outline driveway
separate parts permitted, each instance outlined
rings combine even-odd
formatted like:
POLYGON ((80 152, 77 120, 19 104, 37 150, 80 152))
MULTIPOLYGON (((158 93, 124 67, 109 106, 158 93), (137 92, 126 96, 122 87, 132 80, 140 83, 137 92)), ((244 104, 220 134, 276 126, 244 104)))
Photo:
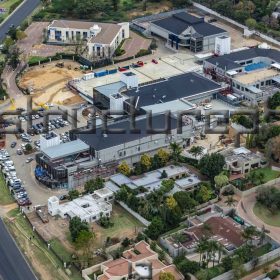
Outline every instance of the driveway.
POLYGON ((33 11, 41 2, 40 0, 25 0, 25 1, 14 13, 9 16, 5 22, 0 25, 0 42, 1 42, 5 39, 6 35, 6 34, 9 30, 10 26, 13 25, 16 27, 18 27, 33 11))
POLYGON ((50 45, 42 44, 42 43, 44 39, 44 29, 50 24, 47 22, 33 22, 25 31, 27 37, 17 42, 17 44, 20 49, 25 55, 30 56, 38 56, 47 57, 52 56, 59 52, 64 52, 68 48, 61 46, 50 45))
POLYGON ((132 31, 130 31, 130 38, 125 40, 125 41, 122 47, 125 51, 125 54, 116 58, 119 60, 134 56, 135 55, 142 49, 148 49, 150 45, 152 40, 151 39, 147 39, 143 37, 132 31))
POLYGON ((254 207, 256 200, 256 194, 254 193, 242 198, 239 202, 236 209, 238 215, 245 220, 261 229, 263 225, 264 225, 266 229, 270 231, 269 236, 278 242, 280 242, 280 227, 270 226, 266 224, 255 215, 253 211, 253 207, 254 207))
POLYGON ((0 241, 1 239, 0 246, 0 279, 7 280, 35 280, 37 279, 31 270, 17 246, 7 230, 1 218, 0 220, 0 241))

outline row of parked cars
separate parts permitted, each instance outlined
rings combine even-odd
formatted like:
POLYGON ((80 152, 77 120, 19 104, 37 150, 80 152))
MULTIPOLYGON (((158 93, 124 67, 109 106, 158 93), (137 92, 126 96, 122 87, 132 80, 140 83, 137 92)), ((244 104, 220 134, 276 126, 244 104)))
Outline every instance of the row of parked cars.
POLYGON ((6 149, 1 149, 0 152, 0 167, 5 179, 7 186, 8 186, 11 193, 13 195, 19 206, 28 206, 32 204, 24 187, 21 181, 17 176, 13 161, 10 158, 9 154, 6 149))
MULTIPOLYGON (((58 117, 60 118, 52 119, 48 122, 48 130, 50 131, 64 127, 69 125, 70 124, 66 121, 61 118, 63 117, 58 117)), ((29 134, 33 136, 35 134, 37 135, 42 133, 44 132, 46 128, 43 122, 39 122, 41 123, 34 124, 32 125, 32 129, 28 130, 29 134)))

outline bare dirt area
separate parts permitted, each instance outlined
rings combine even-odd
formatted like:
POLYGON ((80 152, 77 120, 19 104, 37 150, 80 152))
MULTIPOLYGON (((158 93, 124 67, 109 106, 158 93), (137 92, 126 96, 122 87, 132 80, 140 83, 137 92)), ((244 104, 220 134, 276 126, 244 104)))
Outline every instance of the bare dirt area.
POLYGON ((35 104, 40 105, 47 103, 64 104, 66 101, 65 105, 72 105, 77 103, 81 103, 83 100, 78 96, 72 92, 67 88, 67 82, 71 80, 82 76, 82 72, 79 70, 73 70, 79 68, 79 64, 71 61, 64 61, 64 68, 58 68, 55 63, 46 64, 42 66, 38 66, 31 68, 23 74, 19 84, 22 87, 30 90, 32 95, 34 96, 33 101, 35 104))
POLYGON ((36 229, 39 234, 45 241, 49 241, 53 239, 58 239, 63 245, 67 250, 72 251, 74 250, 73 246, 71 245, 67 239, 67 234, 69 230, 69 221, 65 219, 59 218, 54 218, 48 215, 49 221, 48 223, 43 223, 42 221, 36 213, 35 211, 28 214, 28 218, 29 220, 36 229))
POLYGON ((67 47, 50 45, 43 44, 44 29, 48 26, 49 22, 33 22, 25 31, 27 37, 19 41, 18 42, 17 44, 20 49, 23 53, 24 55, 29 56, 39 56, 46 57, 55 55, 58 52, 62 52, 66 51, 67 47))

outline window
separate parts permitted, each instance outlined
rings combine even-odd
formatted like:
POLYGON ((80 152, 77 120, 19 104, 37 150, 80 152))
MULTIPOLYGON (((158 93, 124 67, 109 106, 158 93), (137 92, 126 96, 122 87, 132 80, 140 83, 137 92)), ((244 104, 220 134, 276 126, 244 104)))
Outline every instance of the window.
POLYGON ((124 40, 125 36, 125 32, 126 31, 122 30, 122 37, 124 40))
POLYGON ((119 152, 119 156, 121 157, 122 156, 122 152, 119 152))

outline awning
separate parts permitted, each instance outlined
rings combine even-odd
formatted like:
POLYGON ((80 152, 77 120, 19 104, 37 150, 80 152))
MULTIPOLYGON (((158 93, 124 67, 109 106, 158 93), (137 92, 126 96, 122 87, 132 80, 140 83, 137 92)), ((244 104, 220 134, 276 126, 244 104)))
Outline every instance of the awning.
POLYGON ((273 77, 272 80, 277 83, 280 84, 280 76, 275 76, 277 77, 273 77))
POLYGON ((272 64, 271 65, 271 66, 279 70, 280 70, 280 64, 278 63, 274 63, 272 64))
POLYGON ((256 94, 263 93, 261 92, 263 91, 258 88, 254 86, 248 86, 248 89, 252 92, 256 94))

